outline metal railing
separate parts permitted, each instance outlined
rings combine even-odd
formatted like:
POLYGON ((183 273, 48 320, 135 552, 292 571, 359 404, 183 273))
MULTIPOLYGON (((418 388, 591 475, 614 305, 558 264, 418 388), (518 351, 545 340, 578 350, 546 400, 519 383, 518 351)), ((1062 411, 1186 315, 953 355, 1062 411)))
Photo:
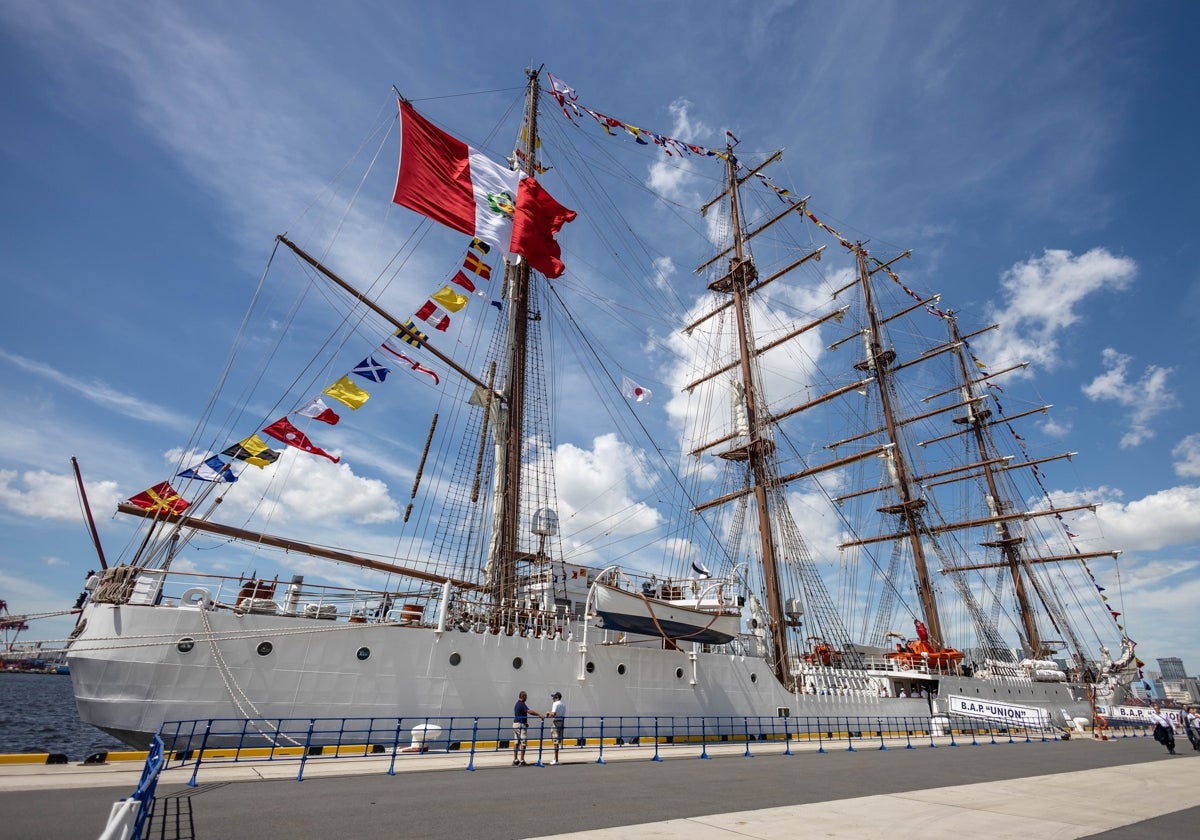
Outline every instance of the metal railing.
MULTIPOLYGON (((790 754, 793 745, 815 745, 815 751, 937 747, 939 739, 949 746, 1065 740, 1073 731, 1042 722, 1026 724, 938 714, 931 716, 825 716, 803 717, 707 716, 582 716, 565 718, 561 749, 568 757, 572 751, 595 751, 597 763, 604 763, 604 750, 644 748, 648 759, 659 760, 660 747, 693 748, 703 759, 711 746, 735 744, 760 748, 778 747, 781 753, 790 754)), ((295 762, 297 779, 303 779, 308 762, 353 758, 379 759, 381 771, 394 775, 397 763, 412 755, 459 752, 467 755, 467 769, 473 769, 476 755, 513 750, 514 735, 511 716, 486 717, 311 718, 307 719, 219 719, 165 723, 159 733, 166 748, 166 767, 192 766, 190 785, 195 785, 202 766, 260 762, 295 762)), ((551 725, 533 718, 529 726, 527 749, 537 765, 553 746, 551 725)), ((1106 731, 1108 739, 1147 735, 1145 725, 1112 721, 1106 731)))

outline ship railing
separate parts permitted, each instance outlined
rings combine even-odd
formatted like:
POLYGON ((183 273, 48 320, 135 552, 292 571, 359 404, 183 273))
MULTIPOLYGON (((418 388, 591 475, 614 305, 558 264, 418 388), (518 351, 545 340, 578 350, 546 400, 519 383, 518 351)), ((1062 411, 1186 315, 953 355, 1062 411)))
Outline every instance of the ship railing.
MULTIPOLYGON (((739 747, 745 750, 774 748, 789 754, 795 745, 818 751, 930 747, 1061 740, 1071 737, 1071 731, 1046 720, 1016 721, 967 717, 940 713, 916 715, 843 715, 791 716, 789 708, 781 707, 774 716, 566 716, 559 758, 566 761, 593 760, 604 764, 604 752, 615 749, 660 761, 660 749, 679 756, 723 747, 739 747)), ((512 715, 489 717, 413 717, 367 718, 219 719, 165 723, 158 733, 165 747, 164 768, 191 767, 189 785, 196 785, 201 769, 237 764, 294 763, 299 781, 312 761, 357 760, 376 763, 379 771, 394 774, 402 762, 418 761, 424 755, 460 755, 467 769, 489 755, 514 752, 514 732, 512 715)), ((528 725, 526 763, 541 766, 553 755, 553 721, 531 717, 528 725)))

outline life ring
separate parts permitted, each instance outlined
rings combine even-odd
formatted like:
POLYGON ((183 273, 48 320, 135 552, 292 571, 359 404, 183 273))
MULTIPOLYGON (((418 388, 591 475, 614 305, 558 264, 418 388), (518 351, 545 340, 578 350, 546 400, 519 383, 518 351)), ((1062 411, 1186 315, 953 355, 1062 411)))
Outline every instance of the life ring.
POLYGON ((1096 715, 1096 723, 1099 729, 1103 730, 1107 729, 1109 725, 1105 717, 1101 715, 1096 715))
POLYGON ((903 671, 907 671, 911 670, 912 666, 910 662, 906 660, 901 660, 899 664, 899 668, 903 671))
POLYGON ((211 609, 212 597, 210 590, 202 587, 194 587, 186 590, 182 593, 179 599, 179 606, 183 607, 194 608, 211 609))

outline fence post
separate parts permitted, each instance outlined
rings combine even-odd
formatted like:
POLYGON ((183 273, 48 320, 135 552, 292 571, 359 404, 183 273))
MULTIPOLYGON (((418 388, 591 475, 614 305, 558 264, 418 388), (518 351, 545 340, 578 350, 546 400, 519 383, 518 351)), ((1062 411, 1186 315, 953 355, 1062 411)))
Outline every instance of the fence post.
MULTIPOLYGON (((819 747, 817 753, 823 755, 826 751, 823 746, 823 720, 819 717, 817 718, 818 730, 818 741, 819 747)), ((808 718, 809 721, 811 725, 811 718, 808 718)))
POLYGON ((853 730, 849 722, 849 717, 844 718, 846 730, 848 745, 847 751, 852 752, 856 751, 853 745, 853 730))
POLYGON ((879 749, 882 751, 888 749, 885 743, 883 732, 884 724, 883 718, 878 718, 879 729, 880 745, 879 749))
POLYGON ((651 761, 661 762, 662 760, 659 754, 659 719, 657 715, 654 718, 654 755, 651 761))
POLYGON ((710 757, 707 753, 706 746, 707 742, 706 731, 706 717, 701 716, 702 734, 702 751, 699 758, 704 759, 709 759, 710 757))
POLYGON ((783 718, 784 723, 785 745, 785 750, 783 754, 789 756, 793 754, 790 748, 790 734, 788 728, 788 716, 783 718))
POLYGON ((313 731, 315 727, 315 719, 310 719, 310 721, 303 749, 303 753, 301 758, 299 771, 297 777, 297 781, 302 781, 307 760, 313 731))
MULTIPOLYGON (((478 724, 478 718, 474 718, 473 722, 471 744, 468 765, 466 769, 470 771, 474 771, 474 759, 476 747, 478 724)), ((393 755, 393 763, 394 761, 394 753, 393 755)))
POLYGON ((604 740, 604 718, 601 716, 599 727, 599 754, 596 763, 599 764, 604 764, 606 763, 603 758, 604 740))
POLYGON ((743 720, 744 724, 745 748, 744 757, 754 757, 750 749, 750 738, 748 726, 748 716, 744 716, 743 720))
POLYGON ((212 723, 212 719, 209 719, 206 724, 204 735, 203 735, 200 748, 197 752, 193 773, 187 784, 190 787, 198 787, 197 777, 200 766, 211 728, 212 723))

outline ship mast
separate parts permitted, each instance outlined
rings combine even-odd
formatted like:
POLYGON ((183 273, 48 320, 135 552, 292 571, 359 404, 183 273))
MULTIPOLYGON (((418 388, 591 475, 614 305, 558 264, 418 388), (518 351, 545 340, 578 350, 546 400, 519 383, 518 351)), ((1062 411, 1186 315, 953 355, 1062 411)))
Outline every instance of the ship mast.
POLYGON ((757 513, 764 592, 771 631, 772 658, 776 677, 786 686, 790 680, 790 665, 784 608, 779 577, 777 549, 772 523, 768 491, 775 483, 771 467, 775 442, 764 433, 770 419, 760 416, 757 381, 751 363, 756 354, 749 322, 750 288, 758 278, 757 270, 745 247, 741 223, 736 159, 731 144, 727 143, 725 155, 733 246, 729 273, 710 285, 713 290, 730 295, 732 308, 736 316, 738 366, 740 373, 742 404, 749 433, 747 445, 727 453, 725 457, 747 461, 753 483, 753 497, 757 513))
MULTIPOLYGON (((526 259, 513 264, 506 264, 504 277, 510 336, 505 367, 505 379, 501 386, 503 410, 498 404, 494 419, 497 448, 494 538, 489 552, 488 569, 488 587, 498 607, 514 605, 517 589, 517 566, 519 551, 522 489, 522 453, 525 436, 525 403, 526 399, 530 304, 530 268, 526 259)), ((526 174, 533 174, 536 168, 538 85, 539 70, 529 69, 527 83, 524 128, 524 154, 523 167, 526 174)))
POLYGON ((935 649, 943 649, 945 642, 936 597, 929 574, 922 538, 926 529, 923 516, 926 500, 913 494, 908 468, 903 453, 896 415, 892 403, 892 365, 896 357, 895 351, 880 344, 882 323, 873 299, 870 272, 867 266, 867 253, 860 242, 852 246, 857 260, 858 278, 869 323, 868 330, 864 335, 866 359, 855 367, 873 374, 876 378, 887 438, 893 444, 885 454, 893 486, 899 498, 899 503, 879 509, 881 513, 896 515, 901 521, 901 528, 910 543, 917 590, 930 640, 935 649))
POLYGON ((961 348, 963 341, 954 316, 951 312, 947 316, 951 344, 961 349, 955 355, 963 385, 962 402, 966 413, 953 422, 969 427, 976 447, 983 477, 987 487, 987 500, 991 515, 996 518, 996 540, 983 543, 987 547, 998 548, 1012 578, 1019 617, 1023 626, 1026 646, 1032 657, 1042 656, 1042 644, 1034 613, 1030 605, 1021 568, 1022 560, 1018 547, 1025 538, 1012 532, 1009 521, 1000 517, 1007 505, 998 485, 991 453, 984 426, 991 414, 990 409, 980 408, 974 400, 970 385, 971 375, 961 348))

